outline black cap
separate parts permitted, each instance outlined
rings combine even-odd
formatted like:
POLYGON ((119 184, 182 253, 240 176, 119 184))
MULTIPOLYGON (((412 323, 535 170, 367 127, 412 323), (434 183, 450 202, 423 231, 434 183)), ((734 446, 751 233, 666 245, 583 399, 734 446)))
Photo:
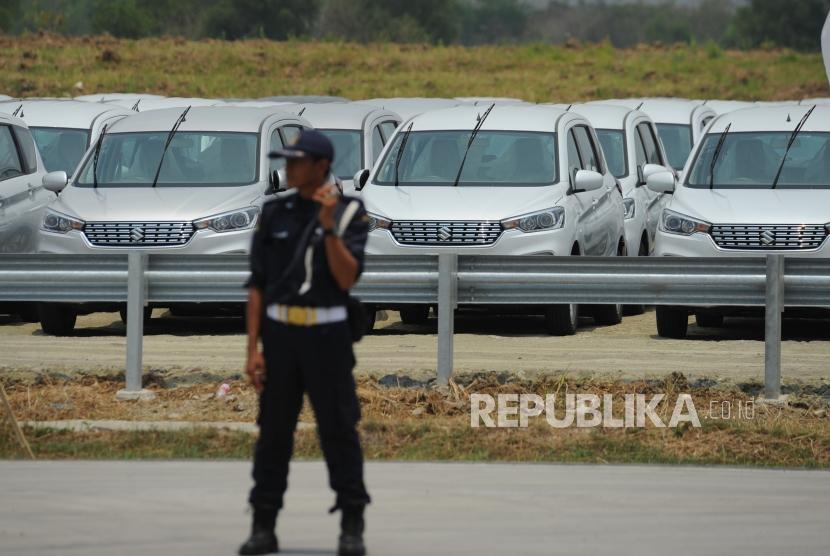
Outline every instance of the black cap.
POLYGON ((331 161, 334 159, 334 148, 329 138, 319 131, 313 130, 302 130, 294 143, 282 149, 279 149, 269 153, 269 158, 295 158, 312 157, 318 159, 325 159, 331 161))

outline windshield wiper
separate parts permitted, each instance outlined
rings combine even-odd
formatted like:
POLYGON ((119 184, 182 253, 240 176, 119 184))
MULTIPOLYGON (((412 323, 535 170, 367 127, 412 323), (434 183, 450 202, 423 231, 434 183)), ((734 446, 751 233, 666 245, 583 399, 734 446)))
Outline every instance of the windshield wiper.
POLYGON ((495 106, 493 102, 488 109, 479 117, 478 121, 472 131, 459 167, 453 186, 458 186, 459 182, 470 148, 483 124, 489 114, 495 106))
POLYGON ((410 122, 409 126, 407 128, 402 136, 400 146, 396 156, 394 171, 395 177, 394 184, 396 188, 399 184, 399 169, 400 163, 402 159, 403 153, 409 138, 410 133, 414 122, 410 122))
POLYGON ((720 137, 714 151, 712 160, 710 165, 709 174, 709 190, 713 189, 714 185, 714 170, 720 154, 723 145, 726 137, 731 127, 731 121, 721 133, 720 137))
POLYGON ((782 170, 787 158, 789 151, 802 128, 813 111, 817 107, 814 104, 801 119, 792 133, 790 137, 787 145, 771 186, 771 189, 776 189, 782 170))
POLYGON ((187 114, 192 107, 188 106, 177 119, 169 133, 163 148, 153 182, 152 183, 152 187, 156 187, 166 152, 171 142, 179 127, 185 120, 187 114))
POLYGON ((107 123, 102 128, 101 132, 98 139, 96 143, 95 149, 93 157, 93 186, 97 189, 98 184, 97 175, 97 171, 99 156, 101 149, 103 141, 104 136, 107 130, 107 123))

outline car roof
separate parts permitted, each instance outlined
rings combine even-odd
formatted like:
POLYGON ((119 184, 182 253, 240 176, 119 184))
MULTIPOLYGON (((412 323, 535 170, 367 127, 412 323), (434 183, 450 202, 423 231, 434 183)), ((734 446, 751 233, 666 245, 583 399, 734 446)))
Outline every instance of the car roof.
POLYGON ((26 128, 28 127, 25 121, 21 119, 10 114, 0 112, 0 123, 8 125, 14 125, 20 127, 26 128))
MULTIPOLYGON (((482 128, 490 130, 509 130, 551 132, 556 130, 557 120, 568 113, 556 107, 536 105, 502 105, 496 104, 485 121, 482 128)), ((488 107, 471 105, 459 106, 426 112, 411 119, 413 131, 440 130, 472 130, 476 124, 478 117, 486 111, 488 107)))
POLYGON ((642 100, 639 110, 649 115, 655 123, 682 124, 689 125, 693 113, 701 108, 706 111, 715 114, 714 110, 705 106, 702 102, 685 99, 667 98, 648 98, 642 100))
POLYGON ((274 96, 261 97, 255 100, 286 102, 301 104, 315 104, 319 103, 323 104, 328 103, 344 103, 349 102, 350 99, 339 96, 315 95, 278 95, 274 96))
POLYGON ((369 105, 393 111, 404 119, 408 119, 415 115, 428 111, 460 105, 461 102, 456 99, 424 97, 399 97, 397 98, 380 98, 368 99, 357 101, 353 104, 362 104, 369 105))
POLYGON ((753 106, 756 104, 752 101, 736 100, 709 99, 702 102, 703 104, 713 109, 717 114, 721 114, 732 111, 753 106))
POLYGON ((95 120, 102 115, 127 115, 133 113, 123 108, 105 103, 94 103, 67 99, 65 100, 27 100, 5 101, 0 102, 0 111, 11 113, 21 106, 20 112, 30 127, 47 127, 81 129, 89 129, 95 120))
MULTIPOLYGON (((288 112, 272 108, 239 107, 234 106, 191 107, 180 129, 184 131, 219 131, 242 132, 258 132, 265 120, 274 115, 295 119, 295 115, 288 112)), ((184 111, 180 108, 170 108, 136 113, 115 123, 110 129, 109 133, 143 132, 150 131, 167 131, 171 129, 176 120, 184 111)))
MULTIPOLYGON (((788 104, 790 105, 758 106, 741 109, 721 115, 713 121, 709 129, 709 133, 718 133, 724 130, 727 124, 731 124, 729 133, 736 132, 793 131, 801 118, 813 107, 808 105, 788 104)), ((816 105, 815 109, 804 125, 804 131, 830 132, 830 105, 816 105)))
POLYGON ((362 130, 365 120, 370 117, 387 116, 391 118, 401 119, 396 113, 378 108, 372 105, 359 103, 327 103, 325 104, 301 104, 288 108, 295 113, 302 113, 302 117, 308 120, 315 128, 328 129, 362 130))
POLYGON ((126 99, 134 99, 143 98, 148 99, 153 98, 155 99, 166 98, 162 95, 143 93, 106 92, 104 93, 100 93, 77 96, 73 99, 88 102, 106 102, 107 100, 126 99))
POLYGON ((590 121, 593 127, 597 129, 615 129, 620 130, 624 129, 626 120, 630 116, 639 116, 648 117, 645 113, 625 106, 609 104, 575 104, 570 106, 569 111, 577 113, 583 116, 590 121))

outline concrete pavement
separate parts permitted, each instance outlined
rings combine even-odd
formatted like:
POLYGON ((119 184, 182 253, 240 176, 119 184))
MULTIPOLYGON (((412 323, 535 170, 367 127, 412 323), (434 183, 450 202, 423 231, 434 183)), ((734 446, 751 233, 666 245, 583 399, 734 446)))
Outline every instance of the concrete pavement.
MULTIPOLYGON (((434 463, 372 463, 367 464, 367 483, 375 502, 368 511, 367 541, 371 555, 639 555, 830 555, 830 473, 822 471, 638 466, 434 463)), ((34 556, 162 555, 197 556, 233 554, 249 527, 244 501, 250 483, 248 462, 44 462, 0 461, 0 554, 34 556)), ((277 527, 284 554, 333 555, 339 517, 325 513, 334 498, 328 489, 324 465, 318 461, 292 464, 289 494, 277 527)))

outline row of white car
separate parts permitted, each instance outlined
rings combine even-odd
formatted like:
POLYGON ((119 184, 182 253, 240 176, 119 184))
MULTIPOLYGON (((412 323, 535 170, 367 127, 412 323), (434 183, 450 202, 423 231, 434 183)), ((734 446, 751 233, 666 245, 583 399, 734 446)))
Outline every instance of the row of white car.
MULTIPOLYGON (((380 255, 447 252, 487 254, 724 256, 779 251, 798 256, 824 256, 830 211, 822 201, 830 186, 830 107, 791 104, 739 107, 673 99, 620 99, 576 105, 536 105, 513 99, 377 99, 347 103, 332 98, 283 98, 208 102, 110 95, 110 99, 0 101, 0 243, 5 249, 63 253, 90 253, 137 248, 165 253, 246 253, 261 204, 274 195, 284 195, 279 162, 267 159, 267 151, 287 143, 304 127, 316 127, 331 136, 337 155, 334 171, 346 191, 361 195, 373 219, 367 252, 380 255), (162 100, 179 106, 161 108, 162 100)), ((51 304, 41 306, 39 317, 46 333, 65 334, 72 330, 77 315, 110 307, 51 304)), ((552 334, 570 334, 576 330, 579 307, 572 305, 539 307, 552 334)), ((656 313, 660 335, 684 336, 690 308, 661 306, 656 313)), ((618 306, 585 307, 599 323, 619 323, 624 308, 618 306)), ((405 322, 422 322, 428 317, 428 306, 397 306, 405 322)), ((725 309, 697 311, 699 325, 718 325, 725 309)))

